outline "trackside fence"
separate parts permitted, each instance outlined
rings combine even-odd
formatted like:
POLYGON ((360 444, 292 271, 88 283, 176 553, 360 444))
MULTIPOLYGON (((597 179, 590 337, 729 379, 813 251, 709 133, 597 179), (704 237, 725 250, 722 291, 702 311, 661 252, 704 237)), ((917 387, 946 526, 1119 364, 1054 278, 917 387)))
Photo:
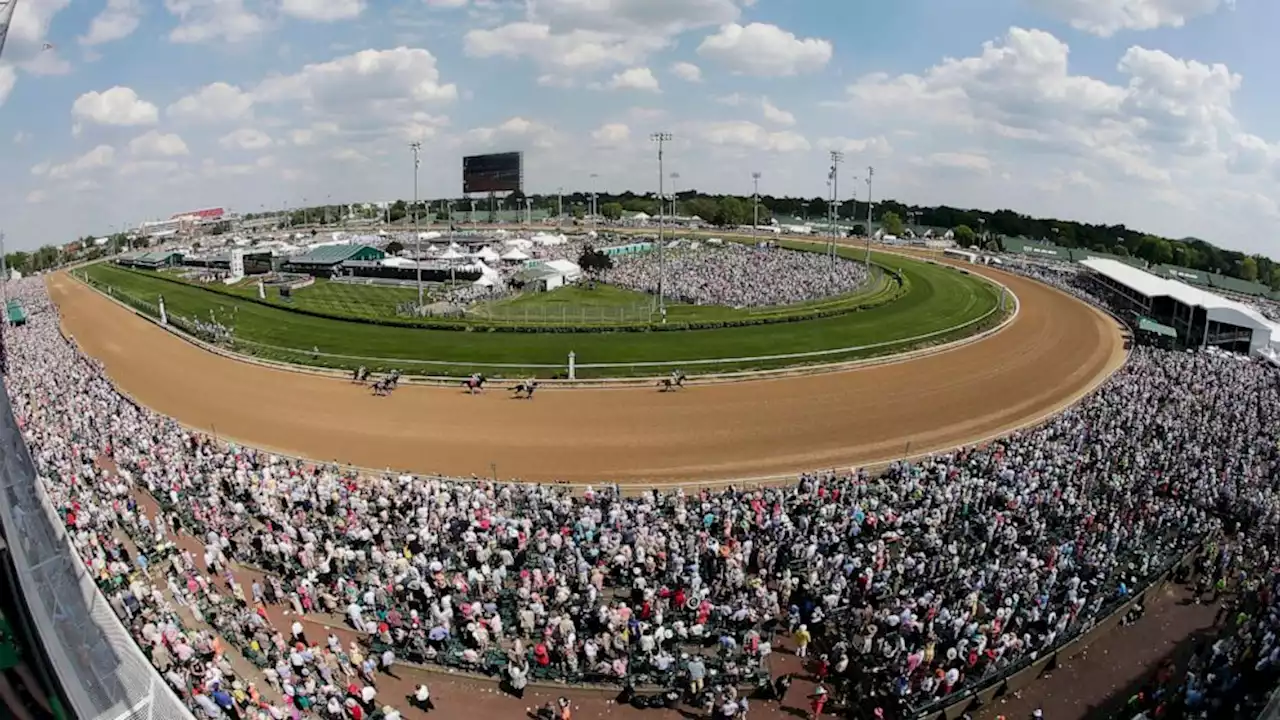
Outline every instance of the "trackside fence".
POLYGON ((75 717, 111 720, 192 720, 192 715, 155 670, 102 595, 67 535, 63 522, 37 474, 15 418, 6 388, 0 395, 0 520, 10 549, 20 589, 30 610, 30 616, 75 717))

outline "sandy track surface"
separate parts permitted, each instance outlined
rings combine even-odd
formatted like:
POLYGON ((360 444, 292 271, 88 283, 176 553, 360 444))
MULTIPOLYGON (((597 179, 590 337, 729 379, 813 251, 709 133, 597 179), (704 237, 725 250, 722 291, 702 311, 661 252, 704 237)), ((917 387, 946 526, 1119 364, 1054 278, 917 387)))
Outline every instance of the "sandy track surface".
POLYGON ((390 397, 371 397, 369 390, 346 381, 265 368, 205 352, 124 309, 62 273, 49 277, 50 293, 62 312, 64 327, 88 353, 101 360, 117 386, 154 410, 231 440, 319 460, 415 472, 491 476, 541 481, 650 483, 762 477, 814 469, 858 466, 981 440, 1038 419, 1075 400, 1123 362, 1122 340, 1115 321, 1085 304, 1041 284, 988 268, 970 270, 1000 279, 1021 299, 1021 312, 1005 329, 985 340, 926 357, 826 375, 694 387, 672 394, 648 388, 540 391, 534 401, 514 400, 501 388, 474 397, 454 388, 403 386, 390 397))

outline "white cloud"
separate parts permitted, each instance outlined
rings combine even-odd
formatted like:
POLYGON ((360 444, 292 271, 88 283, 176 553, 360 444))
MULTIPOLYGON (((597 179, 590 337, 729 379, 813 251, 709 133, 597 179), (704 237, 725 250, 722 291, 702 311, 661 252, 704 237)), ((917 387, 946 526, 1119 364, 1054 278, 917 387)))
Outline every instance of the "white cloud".
POLYGON ((726 121, 706 124, 699 128, 699 135, 706 142, 712 145, 733 147, 758 151, 785 153, 811 150, 811 145, 804 136, 792 131, 771 132, 757 124, 747 121, 726 121))
POLYGON ((317 109, 343 109, 355 113, 368 113, 368 104, 401 101, 412 103, 432 102, 441 103, 454 101, 459 94, 455 84, 441 84, 435 58, 427 49, 399 47, 391 50, 365 50, 327 62, 307 65, 295 74, 270 77, 260 83, 252 92, 255 101, 268 103, 299 102, 317 109))
POLYGON ((767 97, 761 99, 761 109, 765 120, 776 125, 791 126, 796 123, 794 115, 790 112, 779 108, 773 105, 767 97))
POLYGON ((528 4, 524 19, 490 29, 479 28, 469 31, 464 38, 466 53, 472 57, 528 58, 550 76, 571 75, 641 65, 651 55, 672 45, 677 36, 693 29, 717 26, 737 21, 743 7, 754 3, 750 0, 541 0, 528 4))
POLYGON ((269 146, 274 142, 267 134, 257 129, 251 128, 241 128, 226 135, 219 139, 219 144, 228 149, 259 150, 269 146))
POLYGON ((424 0, 425 4, 429 7, 444 9, 455 9, 467 6, 469 0, 424 0))
POLYGON ((253 97, 236 86, 221 82, 216 82, 203 87, 194 94, 186 96, 168 106, 166 113, 169 117, 177 120, 212 123, 237 121, 249 117, 254 103, 253 97))
POLYGON ((1106 38, 1122 30, 1148 30, 1164 27, 1182 27, 1192 18, 1213 13, 1221 7, 1233 8, 1236 0, 1028 0, 1032 5, 1053 16, 1070 23, 1074 28, 1106 38))
POLYGON ((25 200, 28 204, 40 204, 46 201, 48 197, 46 192, 42 190, 37 189, 31 191, 26 195, 25 200))
POLYGON ((861 155, 885 156, 891 154, 893 150, 890 142, 882 136, 858 139, 842 137, 824 137, 819 139, 815 145, 822 150, 835 150, 845 153, 852 160, 852 156, 861 155))
POLYGON ((325 138, 338 134, 339 128, 335 123, 314 123, 308 127, 295 129, 289 132, 289 139, 292 144, 302 147, 313 145, 325 138))
POLYGON ((18 131, 13 138, 13 143, 17 145, 21 145, 26 143, 31 137, 29 134, 23 131, 18 131))
POLYGON ((48 177, 57 180, 69 180, 90 172, 110 166, 115 160, 115 149, 108 145, 99 145, 86 153, 66 163, 52 166, 45 164, 32 169, 33 174, 42 175, 47 173, 48 177), (36 168, 41 168, 42 172, 37 173, 36 168))
POLYGON ((132 155, 143 158, 165 158, 189 155, 189 149, 181 137, 175 134, 165 134, 152 130, 143 135, 136 138, 129 143, 128 148, 132 155))
POLYGON ((324 22, 353 19, 360 16, 365 8, 365 0, 283 0, 281 10, 284 14, 300 19, 324 22))
POLYGON ((697 83, 702 81, 702 75, 701 70, 697 65, 686 62, 676 62, 671 67, 671 72, 679 78, 688 82, 697 83))
POLYGON ((176 43, 205 43, 220 42, 237 43, 262 33, 267 28, 267 22, 263 17, 245 8, 244 0, 164 0, 165 8, 179 19, 179 24, 169 34, 170 41, 176 43))
POLYGON ((607 86, 611 89, 628 89, 655 92, 660 92, 660 87, 658 81, 649 68, 645 67, 631 68, 619 73, 614 74, 607 86))
POLYGON ((782 77, 817 71, 826 66, 833 54, 832 44, 827 40, 815 38, 801 38, 774 25, 753 22, 746 26, 732 23, 722 26, 718 32, 705 38, 697 49, 699 54, 723 64, 733 72, 762 77, 782 77))
POLYGON ((598 147, 614 148, 626 145, 630 140, 630 130, 627 125, 620 123, 608 123, 593 131, 592 138, 598 147))
POLYGON ((139 26, 143 11, 140 0, 107 0, 105 7, 91 22, 87 33, 77 39, 81 45, 93 46, 123 39, 132 34, 139 26))
POLYGON ((556 146, 558 139, 557 133, 549 126, 539 122, 517 116, 511 118, 496 126, 473 128, 466 133, 462 140, 463 147, 481 149, 491 149, 501 143, 504 148, 522 149, 529 148, 546 150, 556 146))
POLYGON ((72 115, 77 121, 112 126, 134 126, 155 124, 158 120, 158 110, 155 105, 140 99, 133 89, 122 86, 116 86, 102 92, 92 91, 79 96, 74 102, 72 108, 72 115))
POLYGON ((26 64, 39 56, 51 54, 44 47, 53 18, 70 4, 70 0, 25 0, 17 5, 9 27, 4 50, 6 61, 18 64, 26 64))
POLYGON ((622 35, 591 30, 577 29, 561 33, 554 32, 549 25, 529 22, 515 22, 493 29, 473 29, 464 36, 465 54, 478 58, 527 58, 552 74, 588 72, 614 67, 634 65, 667 45, 665 38, 651 35, 622 35))
POLYGON ((939 152, 914 160, 915 164, 926 168, 938 170, 956 170, 970 173, 987 174, 992 171, 992 163, 990 159, 977 153, 949 152, 939 152))

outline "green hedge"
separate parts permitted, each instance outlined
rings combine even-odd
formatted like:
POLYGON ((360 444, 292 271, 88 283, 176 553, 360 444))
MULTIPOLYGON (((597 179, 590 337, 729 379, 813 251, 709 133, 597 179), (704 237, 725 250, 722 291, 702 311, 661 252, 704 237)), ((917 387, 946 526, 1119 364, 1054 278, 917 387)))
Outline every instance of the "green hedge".
POLYGON ((451 321, 411 320, 360 317, 323 312, 270 302, 254 296, 235 293, 220 286, 195 285, 162 273, 147 272, 117 265, 122 271, 187 287, 191 287, 237 300, 317 318, 382 326, 466 332, 553 333, 592 333, 661 332, 721 329, 805 321, 827 318, 877 308, 896 300, 909 291, 909 281, 897 271, 879 263, 871 263, 886 273, 897 286, 891 292, 881 293, 866 301, 851 305, 786 315, 777 315, 728 321, 651 324, 590 325, 586 326, 560 325, 517 325, 451 321))

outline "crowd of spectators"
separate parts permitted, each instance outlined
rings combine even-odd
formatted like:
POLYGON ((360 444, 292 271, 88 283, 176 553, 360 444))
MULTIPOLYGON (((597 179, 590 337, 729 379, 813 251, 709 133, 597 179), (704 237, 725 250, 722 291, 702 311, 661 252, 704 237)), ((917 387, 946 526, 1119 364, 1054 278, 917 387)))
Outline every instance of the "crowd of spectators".
MULTIPOLYGON (((132 404, 113 389, 100 366, 64 339, 39 279, 15 284, 31 320, 9 331, 9 393, 45 486, 112 602, 171 685, 205 716, 397 715, 375 697, 375 669, 404 659, 499 675, 518 691, 531 679, 693 686, 768 682, 771 655, 781 646, 807 657, 832 694, 828 708, 852 705, 896 717, 1028 662, 1087 628, 1184 555, 1239 526, 1262 545, 1273 543, 1280 510, 1274 478, 1280 463, 1280 376, 1264 365, 1215 355, 1140 348, 1103 388, 1043 426, 979 446, 892 466, 881 476, 842 470, 816 472, 787 487, 622 494, 610 486, 585 490, 394 475, 367 478, 217 441, 132 404), (298 613, 340 616, 367 641, 346 649, 272 627, 261 607, 282 602, 298 613), (225 663, 220 644, 233 643, 265 671, 275 702, 225 663), (223 596, 213 585, 233 562, 262 568, 268 580, 223 596), (201 539, 203 554, 176 551, 167 539, 179 532, 201 539), (144 490, 162 510, 148 518, 134 500, 144 490)), ((1276 658, 1273 593, 1241 642, 1276 658)), ((724 255, 770 267, 774 258, 806 254, 744 248, 724 255)), ((1260 662, 1257 652, 1228 648, 1208 662, 1260 662)), ((1273 588, 1270 562, 1245 582, 1273 588)))
POLYGON ((868 276, 865 264, 838 257, 833 259, 821 253, 795 251, 772 246, 753 247, 737 243, 714 244, 689 241, 674 247, 615 258, 613 268, 603 274, 602 279, 614 285, 651 294, 658 294, 660 282, 667 298, 687 304, 725 306, 739 308, 783 306, 818 300, 855 291, 866 283, 868 276))

